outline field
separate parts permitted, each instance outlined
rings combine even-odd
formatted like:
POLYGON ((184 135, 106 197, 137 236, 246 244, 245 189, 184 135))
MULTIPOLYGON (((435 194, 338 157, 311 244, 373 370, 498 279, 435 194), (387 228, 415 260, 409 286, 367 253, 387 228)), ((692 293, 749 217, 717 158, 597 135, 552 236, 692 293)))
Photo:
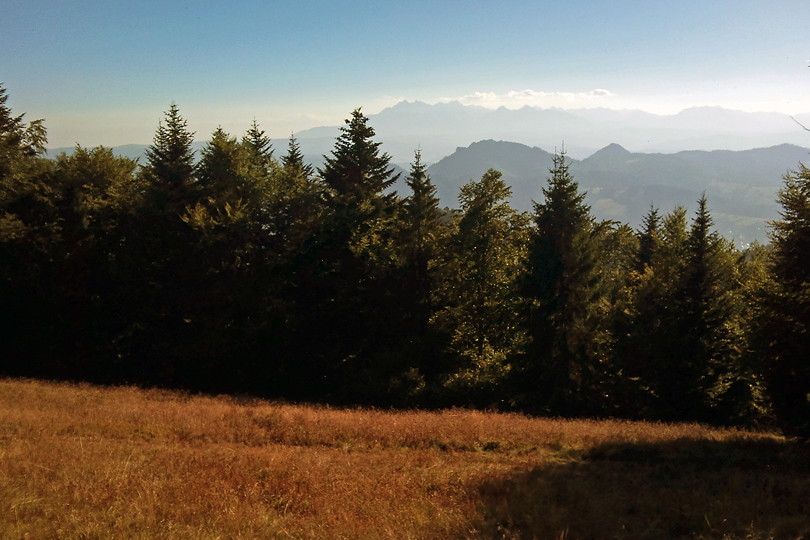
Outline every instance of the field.
POLYGON ((166 391, 0 379, 0 538, 732 538, 810 538, 810 452, 805 445, 771 434, 681 424, 543 419, 461 410, 437 412, 395 412, 291 405, 228 397, 205 397, 166 391))

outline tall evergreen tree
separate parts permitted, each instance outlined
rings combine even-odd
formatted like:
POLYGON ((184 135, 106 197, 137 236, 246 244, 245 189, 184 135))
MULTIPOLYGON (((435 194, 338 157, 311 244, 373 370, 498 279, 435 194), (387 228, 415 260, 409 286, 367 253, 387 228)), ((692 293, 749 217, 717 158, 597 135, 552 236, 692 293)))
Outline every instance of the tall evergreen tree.
POLYGON ((421 160, 421 152, 417 150, 406 182, 412 193, 404 200, 400 217, 401 229, 399 242, 402 252, 404 275, 405 306, 407 326, 403 330, 408 336, 412 356, 412 365, 421 375, 434 378, 440 368, 438 364, 439 337, 431 319, 435 311, 435 285, 437 268, 448 231, 443 222, 435 187, 426 171, 427 167, 421 160))
POLYGON ((165 115, 165 120, 160 122, 152 144, 146 151, 147 163, 143 169, 145 177, 149 184, 151 197, 160 210, 179 216, 187 205, 194 202, 195 180, 194 152, 192 148, 194 133, 187 130, 187 121, 182 117, 176 104, 172 103, 165 115))
POLYGON ((644 217, 642 221, 642 228, 638 235, 639 239, 639 248, 637 258, 637 271, 643 272, 645 266, 652 264, 653 257, 657 255, 661 240, 661 218, 658 212, 658 209, 651 206, 649 211, 644 217))
POLYGON ((37 374, 42 365, 52 362, 58 351, 51 339, 58 316, 55 312, 54 299, 58 296, 57 287, 59 269, 54 262, 59 256, 53 251, 59 237, 58 190, 51 185, 52 162, 44 158, 46 130, 42 120, 24 122, 24 114, 15 115, 7 104, 8 96, 4 87, 0 86, 0 296, 6 316, 0 328, 0 372, 29 375, 37 374))
POLYGON ((270 138, 266 135, 265 131, 260 128, 255 118, 250 127, 242 139, 242 144, 249 148, 251 157, 263 165, 267 163, 273 159, 273 150, 270 138))
POLYGON ((345 204, 356 205, 375 200, 386 200, 381 194, 399 178, 390 164, 390 155, 380 152, 381 143, 372 140, 376 133, 368 123, 368 119, 359 108, 352 112, 351 118, 346 120, 331 156, 325 157, 325 163, 319 172, 324 181, 335 193, 337 200, 345 204))
POLYGON ((712 220, 705 196, 698 201, 698 209, 686 238, 682 238, 680 214, 677 210, 665 220, 668 241, 665 249, 673 258, 681 251, 683 256, 681 264, 671 258, 659 265, 661 282, 657 290, 664 292, 654 303, 663 315, 648 314, 660 322, 660 340, 652 343, 656 349, 655 360, 649 365, 647 375, 653 393, 658 417, 682 420, 718 420, 719 410, 727 407, 724 394, 733 382, 738 370, 740 343, 733 324, 734 308, 734 297, 733 259, 729 256, 728 249, 712 229, 712 220))
POLYGON ((24 174, 31 165, 32 161, 44 154, 47 137, 47 133, 42 119, 32 121, 27 124, 23 121, 24 114, 14 116, 7 104, 8 96, 6 89, 0 84, 0 190, 0 196, 8 197, 11 179, 18 174, 24 174))
POLYGON ((529 303, 526 324, 530 339, 522 372, 523 382, 530 385, 525 398, 531 407, 558 414, 581 414, 590 398, 587 394, 594 380, 596 361, 592 338, 595 333, 595 323, 591 308, 595 303, 598 290, 598 274, 596 270, 596 255, 593 238, 598 229, 590 213, 590 208, 584 201, 585 197, 571 174, 565 152, 554 156, 547 187, 543 188, 544 202, 535 204, 534 220, 535 228, 529 244, 528 265, 522 291, 529 303))
POLYGON ((798 170, 786 174, 779 198, 781 219, 771 223, 772 254, 770 264, 772 282, 765 292, 763 319, 761 323, 763 342, 761 349, 765 357, 765 373, 770 397, 775 411, 786 433, 810 439, 810 338, 810 169, 800 162, 798 170))
POLYGON ((237 142, 236 138, 229 135, 219 127, 212 133, 211 139, 202 149, 199 164, 197 168, 197 183, 204 195, 224 205, 225 202, 233 203, 240 199, 244 198, 248 181, 245 177, 248 172, 248 156, 244 147, 237 142))
POLYGON ((281 163, 286 175, 290 177, 306 179, 310 177, 314 174, 314 170, 311 165, 305 163, 303 154, 300 149, 300 145, 295 137, 291 135, 289 140, 287 153, 281 159, 281 163))
POLYGON ((381 400, 387 398, 388 379, 396 373, 402 360, 399 351, 398 321, 402 316, 395 301, 397 258, 395 246, 395 214, 398 204, 395 194, 385 192, 397 178, 388 155, 381 152, 379 142, 373 141, 375 132, 358 108, 342 128, 331 156, 327 156, 319 174, 325 184, 328 210, 323 219, 321 228, 300 255, 296 264, 301 271, 296 278, 301 331, 306 337, 302 344, 309 369, 318 371, 318 376, 304 375, 314 382, 321 381, 324 385, 320 391, 340 399, 356 401, 375 395, 381 400), (312 342, 311 336, 317 334, 324 336, 319 344, 312 342))
POLYGON ((201 266, 199 248, 200 233, 188 218, 189 211, 200 202, 200 187, 197 183, 192 144, 194 134, 187 129, 187 123, 173 103, 159 124, 152 144, 146 151, 147 161, 141 170, 141 179, 146 185, 143 203, 125 230, 128 246, 121 254, 124 272, 120 278, 139 300, 131 309, 130 318, 132 324, 126 339, 120 341, 128 346, 129 372, 125 375, 129 380, 163 384, 186 385, 199 373, 189 355, 195 344, 198 329, 195 324, 201 317, 198 292, 204 289, 203 278, 205 271, 201 266))

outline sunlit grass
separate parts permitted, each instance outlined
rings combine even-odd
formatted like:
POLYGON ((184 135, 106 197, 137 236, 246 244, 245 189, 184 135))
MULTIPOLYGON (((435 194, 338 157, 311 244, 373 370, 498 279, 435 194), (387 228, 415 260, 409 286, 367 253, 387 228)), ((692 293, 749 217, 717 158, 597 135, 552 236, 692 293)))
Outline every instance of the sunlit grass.
POLYGON ((110 388, 0 379, 0 537, 255 538, 483 538, 610 537, 799 537, 810 532, 810 491, 806 448, 773 435, 717 429, 691 424, 655 424, 635 422, 542 419, 460 410, 437 412, 392 412, 362 409, 347 410, 202 396, 127 387, 110 388))

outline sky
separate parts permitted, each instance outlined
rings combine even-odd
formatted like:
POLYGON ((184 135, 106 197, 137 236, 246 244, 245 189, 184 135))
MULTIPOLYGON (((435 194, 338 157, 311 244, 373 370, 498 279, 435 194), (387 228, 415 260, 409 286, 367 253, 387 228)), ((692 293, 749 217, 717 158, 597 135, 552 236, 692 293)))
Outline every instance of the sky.
POLYGON ((692 106, 720 106, 732 109, 797 114, 810 113, 810 4, 805 0, 677 1, 673 2, 614 0, 610 2, 409 0, 341 1, 163 1, 0 0, 0 83, 7 90, 12 110, 28 119, 45 118, 50 147, 139 144, 150 143, 163 112, 175 102, 199 140, 205 140, 218 125, 235 136, 244 133, 254 118, 274 140, 314 126, 339 124, 358 106, 371 115, 402 100, 430 102, 455 101, 480 106, 638 109, 669 115, 692 106))

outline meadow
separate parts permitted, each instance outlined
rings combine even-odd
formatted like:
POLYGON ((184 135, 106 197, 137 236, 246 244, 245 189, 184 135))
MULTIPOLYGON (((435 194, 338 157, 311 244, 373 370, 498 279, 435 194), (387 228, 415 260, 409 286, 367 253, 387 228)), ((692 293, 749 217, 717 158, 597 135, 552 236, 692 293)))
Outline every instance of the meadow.
POLYGON ((807 445, 770 433, 684 424, 530 418, 525 416, 464 410, 431 412, 346 409, 277 403, 239 397, 194 395, 166 390, 0 379, 0 538, 700 538, 810 538, 810 452, 807 445))

